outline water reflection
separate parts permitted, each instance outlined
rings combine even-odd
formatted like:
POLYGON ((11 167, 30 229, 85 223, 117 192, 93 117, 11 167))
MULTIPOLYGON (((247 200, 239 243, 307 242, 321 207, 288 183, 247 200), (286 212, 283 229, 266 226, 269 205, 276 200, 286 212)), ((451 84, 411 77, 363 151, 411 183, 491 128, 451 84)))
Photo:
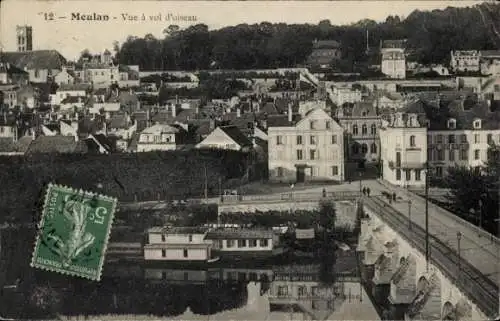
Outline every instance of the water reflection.
POLYGON ((291 256, 281 262, 252 268, 235 264, 215 268, 201 269, 178 269, 127 262, 105 264, 102 281, 96 282, 33 269, 28 266, 32 248, 33 241, 13 231, 8 237, 3 233, 0 270, 1 291, 0 296, 0 316, 15 318, 39 318, 57 316, 147 315, 178 320, 222 320, 226 319, 271 320, 337 320, 341 319, 370 320, 378 319, 377 313, 362 285, 355 252, 338 250, 328 257, 317 255, 303 259, 291 256))

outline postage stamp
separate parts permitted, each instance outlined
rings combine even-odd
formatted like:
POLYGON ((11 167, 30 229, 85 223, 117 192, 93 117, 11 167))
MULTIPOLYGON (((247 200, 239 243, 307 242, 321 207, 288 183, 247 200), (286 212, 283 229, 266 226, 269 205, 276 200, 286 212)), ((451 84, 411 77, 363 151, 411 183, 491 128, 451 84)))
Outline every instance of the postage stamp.
POLYGON ((117 202, 115 198, 59 185, 49 184, 46 195, 43 210, 31 263, 32 267, 90 279, 100 281, 106 250, 117 202))

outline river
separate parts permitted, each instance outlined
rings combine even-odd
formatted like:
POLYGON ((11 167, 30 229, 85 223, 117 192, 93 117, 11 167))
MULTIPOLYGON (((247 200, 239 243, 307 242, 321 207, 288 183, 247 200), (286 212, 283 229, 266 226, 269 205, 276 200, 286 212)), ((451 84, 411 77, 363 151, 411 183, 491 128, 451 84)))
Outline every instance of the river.
POLYGON ((383 314, 386 319, 392 317, 384 299, 377 298, 377 291, 372 290, 369 283, 363 280, 361 270, 355 250, 337 250, 331 262, 314 254, 304 257, 294 256, 278 264, 270 264, 256 268, 234 264, 210 269, 173 269, 166 266, 151 266, 137 262, 105 263, 102 280, 97 282, 34 269, 29 266, 34 238, 34 234, 17 230, 3 230, 1 239, 0 278, 1 289, 0 298, 0 317, 18 319, 22 318, 39 319, 58 317, 65 320, 75 320, 85 317, 102 320, 144 319, 157 320, 304 320, 377 320, 383 314))

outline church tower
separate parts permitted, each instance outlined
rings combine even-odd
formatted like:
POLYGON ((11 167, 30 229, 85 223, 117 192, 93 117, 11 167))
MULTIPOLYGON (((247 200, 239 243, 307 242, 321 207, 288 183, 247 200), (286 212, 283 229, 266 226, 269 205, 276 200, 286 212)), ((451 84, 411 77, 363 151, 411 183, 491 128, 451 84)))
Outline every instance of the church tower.
POLYGON ((17 44, 18 53, 19 52, 23 52, 30 51, 33 49, 32 44, 32 27, 30 26, 25 25, 23 26, 16 26, 17 44))

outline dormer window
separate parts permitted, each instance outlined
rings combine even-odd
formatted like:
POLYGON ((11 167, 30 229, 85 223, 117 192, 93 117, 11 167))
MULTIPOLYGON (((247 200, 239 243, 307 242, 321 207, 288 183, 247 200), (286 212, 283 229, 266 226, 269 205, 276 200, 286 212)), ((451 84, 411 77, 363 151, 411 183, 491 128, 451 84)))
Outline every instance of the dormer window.
POLYGON ((477 120, 474 120, 473 124, 473 128, 476 129, 480 129, 481 127, 481 120, 479 119, 475 119, 477 120))
POLYGON ((454 119, 449 119, 447 123, 447 128, 450 129, 455 129, 456 127, 456 120, 454 119))

